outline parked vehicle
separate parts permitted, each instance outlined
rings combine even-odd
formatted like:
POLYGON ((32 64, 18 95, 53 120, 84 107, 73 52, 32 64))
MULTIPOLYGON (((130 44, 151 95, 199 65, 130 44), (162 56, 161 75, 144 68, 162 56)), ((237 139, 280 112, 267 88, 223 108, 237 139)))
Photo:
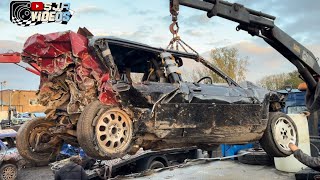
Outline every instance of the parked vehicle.
POLYGON ((17 133, 15 130, 11 129, 7 129, 3 130, 0 130, 0 180, 15 180, 17 177, 18 173, 18 169, 25 165, 26 165, 27 162, 21 157, 17 149, 18 148, 13 147, 14 145, 14 137, 15 139, 17 133))
POLYGON ((27 112, 23 113, 18 113, 16 117, 13 117, 11 121, 12 125, 19 125, 24 123, 29 120, 36 118, 44 117, 46 116, 45 113, 41 112, 34 112, 30 113, 27 112))

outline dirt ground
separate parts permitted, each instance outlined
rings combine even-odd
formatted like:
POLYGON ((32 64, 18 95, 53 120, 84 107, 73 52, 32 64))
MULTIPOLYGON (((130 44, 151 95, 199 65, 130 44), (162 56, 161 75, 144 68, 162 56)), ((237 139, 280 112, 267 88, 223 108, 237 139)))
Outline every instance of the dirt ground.
MULTIPOLYGON (((208 163, 203 163, 189 166, 181 168, 176 168, 165 170, 160 172, 152 173, 148 173, 148 176, 141 177, 137 177, 134 179, 145 180, 158 180, 167 179, 178 180, 182 179, 186 180, 197 179, 206 180, 217 179, 228 180, 235 179, 239 180, 256 179, 262 180, 266 179, 291 180, 295 180, 294 173, 287 173, 276 170, 273 166, 250 165, 242 164, 237 161, 226 160, 228 161, 216 161, 208 163)), ((36 168, 32 168, 22 169, 19 173, 18 180, 51 180, 55 178, 52 172, 49 167, 38 167, 36 168)), ((120 179, 133 179, 133 177, 123 178, 120 179)))

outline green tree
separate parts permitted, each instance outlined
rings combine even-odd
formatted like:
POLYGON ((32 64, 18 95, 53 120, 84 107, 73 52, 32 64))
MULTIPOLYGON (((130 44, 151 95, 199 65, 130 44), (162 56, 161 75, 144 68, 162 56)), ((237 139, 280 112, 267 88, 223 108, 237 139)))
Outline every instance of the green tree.
POLYGON ((298 71, 291 71, 293 72, 277 74, 266 76, 261 79, 257 82, 260 86, 264 87, 270 90, 276 90, 285 89, 286 86, 290 86, 293 88, 297 88, 299 84, 303 82, 299 77, 299 75, 298 71))
POLYGON ((286 80, 284 85, 291 85, 293 89, 294 88, 298 88, 296 87, 300 86, 298 85, 304 81, 298 76, 300 75, 298 71, 296 70, 292 72, 289 72, 288 75, 288 79, 286 80))
MULTIPOLYGON (((224 47, 224 48, 211 49, 210 56, 209 61, 215 66, 225 73, 226 74, 231 78, 237 82, 243 81, 246 80, 246 75, 248 63, 248 58, 242 58, 240 57, 237 49, 236 48, 232 48, 224 47)), ((215 73, 207 68, 203 68, 198 71, 194 71, 193 79, 199 79, 200 77, 209 76, 213 79, 213 82, 218 83, 225 83, 225 80, 223 79, 215 73)))

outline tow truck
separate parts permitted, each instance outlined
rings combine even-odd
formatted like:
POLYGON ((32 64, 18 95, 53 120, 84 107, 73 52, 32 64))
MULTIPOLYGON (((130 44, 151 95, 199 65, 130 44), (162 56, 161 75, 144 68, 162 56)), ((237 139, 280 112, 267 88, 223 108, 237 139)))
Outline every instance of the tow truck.
MULTIPOLYGON (((50 153, 44 151, 54 147, 58 148, 62 139, 71 143, 80 144, 83 149, 94 157, 103 158, 114 158, 129 153, 133 154, 141 147, 148 149, 163 149, 173 146, 194 145, 201 146, 205 149, 224 142, 234 144, 260 140, 267 126, 269 128, 264 138, 270 144, 274 136, 270 131, 272 124, 267 122, 269 112, 276 114, 294 127, 290 119, 277 112, 281 109, 276 96, 271 95, 265 99, 248 94, 252 89, 259 90, 252 85, 246 89, 242 88, 233 80, 199 56, 193 49, 188 46, 194 53, 184 53, 168 49, 154 48, 146 45, 108 37, 95 37, 83 27, 77 34, 71 32, 50 34, 45 36, 37 34, 29 38, 25 46, 24 52, 20 56, 33 67, 42 66, 36 70, 42 74, 46 73, 50 75, 41 76, 41 83, 48 83, 39 90, 59 89, 61 93, 45 95, 45 102, 56 107, 48 111, 49 118, 30 121, 23 126, 17 142, 23 156, 31 160, 46 161, 50 153), (215 86, 208 86, 200 84, 203 78, 195 83, 188 84, 183 82, 176 67, 182 66, 180 57, 193 59, 201 63, 227 81, 230 88, 215 86), (148 66, 136 66, 147 62, 153 65, 151 71, 146 73, 145 80, 153 79, 161 83, 146 82, 133 87, 130 78, 130 70, 143 71, 148 66), (89 90, 93 87, 89 75, 99 79, 99 92, 77 95, 76 83, 69 80, 73 78, 87 81, 82 85, 87 85, 89 90), (225 114, 219 118, 213 118, 206 121, 195 121, 199 113, 192 111, 194 107, 206 109, 213 115, 219 114, 221 107, 225 114), (204 98, 201 89, 207 93, 220 93, 225 91, 238 92, 234 99, 216 99, 212 96, 204 98), (226 109, 233 105, 243 108, 242 116, 235 117, 235 113, 226 113, 226 109), (179 107, 181 111, 190 111, 182 117, 176 117, 178 113, 164 113, 179 107), (74 62, 83 63, 78 68, 70 69, 63 75, 63 70, 74 67, 74 62), (68 107, 62 106, 71 96, 65 91, 70 91, 72 96, 68 107), (244 105, 252 106, 252 119, 247 118, 250 112, 244 105), (100 93, 99 98, 100 102, 93 101, 95 93, 100 93), (62 102, 48 101, 47 99, 59 97, 62 102), (114 122, 116 116, 120 123, 109 125, 110 121, 114 122), (227 118, 228 125, 220 122, 222 118, 227 118), (80 77, 71 75, 72 70, 77 72, 80 77), (89 55, 87 45, 95 55, 89 55), (193 96, 195 101, 202 104, 191 104, 193 96), (116 134, 122 133, 119 143, 116 134), (55 84, 51 84, 52 77, 56 77, 55 84), (119 109, 109 109, 120 104, 119 109), (46 51, 39 51, 39 48, 47 48, 46 51), (137 105, 136 111, 129 109, 137 105), (236 98, 246 99, 244 103, 236 98), (73 98, 83 98, 81 102, 73 98), (127 60, 134 57, 135 62, 127 60), (141 93, 150 93, 143 97, 141 93), (162 119, 155 119, 154 114, 162 119), (196 128, 203 128, 203 132, 196 128), (53 58, 56 64, 51 63, 53 58), (172 103, 174 100, 181 103, 172 103), (106 72, 102 77, 101 72, 106 72), (239 128, 235 133, 234 128, 239 128), (81 113, 79 109, 85 109, 81 113), (64 82, 65 78, 68 85, 64 82), (57 106, 60 102, 61 107, 57 106)), ((274 23, 275 17, 270 15, 247 8, 240 4, 216 0, 171 0, 170 7, 173 23, 169 28, 175 36, 168 46, 172 48, 175 42, 179 44, 184 43, 177 35, 177 16, 179 12, 179 4, 207 12, 208 17, 218 16, 239 23, 236 29, 247 31, 250 35, 261 37, 270 45, 296 66, 301 76, 308 86, 306 98, 308 110, 312 112, 320 109, 320 67, 314 55, 306 48, 280 29, 274 23)), ((273 143, 269 151, 275 156, 286 156, 290 154, 287 145, 287 140, 278 144, 273 143)), ((293 132, 292 139, 297 136, 293 132)))

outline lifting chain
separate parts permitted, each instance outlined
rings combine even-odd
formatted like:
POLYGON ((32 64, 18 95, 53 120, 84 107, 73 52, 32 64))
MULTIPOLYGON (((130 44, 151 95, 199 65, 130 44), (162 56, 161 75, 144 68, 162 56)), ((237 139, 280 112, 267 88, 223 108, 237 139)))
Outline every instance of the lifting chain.
POLYGON ((172 17, 172 22, 169 27, 169 29, 173 36, 169 43, 167 47, 167 49, 180 51, 179 50, 179 45, 187 54, 188 52, 186 48, 186 47, 196 54, 199 55, 197 51, 196 51, 192 48, 186 43, 182 40, 178 34, 179 30, 178 20, 179 8, 179 0, 170 0, 170 13, 172 17))

